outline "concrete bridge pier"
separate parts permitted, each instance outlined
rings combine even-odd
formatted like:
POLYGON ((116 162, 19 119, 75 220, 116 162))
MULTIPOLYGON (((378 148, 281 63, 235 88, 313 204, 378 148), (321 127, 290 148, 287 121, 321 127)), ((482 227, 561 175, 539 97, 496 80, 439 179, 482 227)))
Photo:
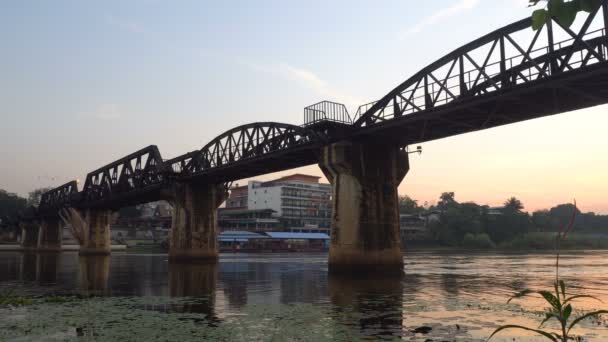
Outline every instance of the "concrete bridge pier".
POLYGON ((45 219, 41 221, 38 231, 37 242, 37 251, 42 252, 61 252, 62 236, 62 229, 61 220, 58 218, 55 219, 45 219))
POLYGON ((226 198, 227 192, 224 184, 189 184, 177 183, 172 187, 169 199, 174 209, 170 237, 169 261, 190 261, 197 260, 211 262, 217 262, 218 257, 217 232, 217 218, 216 213, 217 209, 226 198))
POLYGON ((63 209, 60 215, 63 220, 69 227, 73 235, 80 245, 79 255, 109 255, 111 251, 110 224, 112 211, 107 209, 92 209, 78 210, 73 208, 63 209))
POLYGON ((331 240, 329 255, 329 271, 353 273, 378 272, 403 273, 403 258, 400 241, 397 187, 410 169, 407 152, 391 145, 368 143, 364 144, 344 141, 325 146, 322 150, 319 166, 333 186, 333 206, 331 240))
POLYGON ((37 223, 33 222, 20 222, 19 225, 21 229, 21 246, 24 252, 32 252, 36 250, 38 246, 38 239, 40 227, 37 223))

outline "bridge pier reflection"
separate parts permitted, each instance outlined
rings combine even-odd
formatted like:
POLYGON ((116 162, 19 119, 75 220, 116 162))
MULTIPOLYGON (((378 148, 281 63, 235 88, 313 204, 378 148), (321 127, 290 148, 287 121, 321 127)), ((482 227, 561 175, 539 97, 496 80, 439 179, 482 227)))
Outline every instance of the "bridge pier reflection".
POLYGON ((110 265, 111 257, 107 255, 89 255, 85 256, 79 256, 79 262, 80 270, 79 275, 80 289, 86 294, 102 294, 108 291, 108 283, 110 271, 110 265))
POLYGON ((217 215, 216 211, 226 197, 226 187, 222 184, 175 184, 170 191, 170 201, 173 206, 174 210, 170 235, 169 261, 188 261, 199 260, 213 262, 217 262, 219 252, 216 239, 217 233, 216 229, 217 215))
POLYGON ((179 264, 172 264, 169 268, 169 283, 170 295, 173 297, 198 297, 211 295, 215 292, 215 288, 217 284, 218 274, 218 264, 195 264, 181 263, 179 264))
POLYGON ((368 143, 364 144, 343 141, 323 147, 319 166, 333 186, 333 206, 331 240, 329 255, 329 272, 381 272, 402 273, 403 261, 400 240, 397 187, 409 170, 408 153, 394 146, 368 143))
POLYGON ((26 252, 22 254, 21 259, 21 265, 20 273, 22 281, 36 281, 37 277, 38 262, 37 255, 33 253, 26 252))
MULTIPOLYGON (((330 301, 335 307, 335 319, 340 321, 342 316, 354 312, 359 318, 359 329, 364 335, 381 336, 385 338, 389 335, 396 337, 403 337, 403 276, 399 275, 372 277, 360 277, 342 274, 330 273, 328 277, 328 284, 330 301)), ((351 323, 354 317, 343 317, 346 324, 351 323)))
POLYGON ((23 253, 21 257, 21 270, 20 268, 21 279, 25 281, 35 281, 42 285, 47 284, 53 284, 57 282, 57 274, 59 267, 59 254, 55 253, 43 254, 23 253))
POLYGON ((172 264, 169 268, 169 291, 171 297, 197 297, 185 303, 173 306, 173 309, 180 312, 185 312, 202 313, 207 315, 208 319, 215 317, 215 293, 218 277, 218 266, 216 263, 212 264, 190 263, 172 264))

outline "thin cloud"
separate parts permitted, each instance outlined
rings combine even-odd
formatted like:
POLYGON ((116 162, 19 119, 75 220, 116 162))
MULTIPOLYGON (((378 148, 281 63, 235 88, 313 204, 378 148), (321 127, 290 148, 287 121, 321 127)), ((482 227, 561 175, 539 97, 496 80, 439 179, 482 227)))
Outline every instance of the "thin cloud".
POLYGON ((140 34, 146 33, 146 31, 140 24, 130 21, 120 19, 113 15, 107 13, 106 18, 106 22, 111 25, 130 32, 140 34))
POLYGON ((95 110, 81 115, 82 117, 93 118, 99 120, 106 121, 117 120, 123 117, 122 113, 119 111, 117 106, 113 104, 106 104, 99 107, 95 110))
POLYGON ((257 63, 253 61, 238 57, 231 56, 217 51, 209 50, 199 50, 198 55, 203 58, 208 58, 226 60, 232 60, 232 62, 256 72, 270 74, 298 84, 315 92, 324 97, 324 99, 345 104, 348 107, 353 108, 363 103, 360 99, 345 93, 335 88, 328 82, 320 77, 312 71, 286 63, 264 64, 257 63))
POLYGON ((303 68, 299 68, 285 63, 281 63, 277 67, 280 74, 287 79, 298 83, 326 97, 327 100, 330 100, 345 104, 349 107, 360 105, 362 101, 348 94, 346 94, 334 88, 326 81, 320 78, 318 75, 311 71, 303 68))
POLYGON ((278 64, 279 72, 285 76, 285 77, 317 91, 320 93, 329 93, 329 86, 327 82, 323 80, 318 76, 314 73, 308 70, 302 68, 298 68, 285 63, 278 64))
POLYGON ((433 25, 441 20, 455 16, 460 14, 463 12, 470 10, 478 5, 479 0, 459 0, 459 1, 448 7, 442 9, 438 11, 431 15, 424 18, 415 25, 402 32, 399 39, 403 39, 410 35, 421 32, 426 28, 433 25))

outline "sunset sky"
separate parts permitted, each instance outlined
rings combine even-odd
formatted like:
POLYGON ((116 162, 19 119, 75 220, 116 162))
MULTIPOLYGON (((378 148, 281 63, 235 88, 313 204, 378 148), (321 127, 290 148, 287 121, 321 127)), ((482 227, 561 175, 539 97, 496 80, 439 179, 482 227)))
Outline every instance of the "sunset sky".
MULTIPOLYGON (((84 179, 89 171, 153 143, 166 159, 197 149, 223 132, 238 125, 258 121, 277 121, 301 125, 304 107, 324 99, 344 103, 352 114, 359 105, 379 98, 419 70, 454 49, 493 30, 529 15, 527 0, 347 1, 179 1, 134 0, 130 1, 4 1, 0 6, 0 38, 2 42, 0 58, 0 188, 23 195, 35 188, 59 185, 73 179, 84 179)), ((521 199, 529 211, 576 199, 582 210, 608 214, 608 107, 601 106, 422 144, 423 154, 410 156, 411 169, 398 190, 422 202, 434 203, 443 191, 455 191, 457 200, 497 206, 513 195, 521 199)), ((317 166, 257 177, 262 180, 297 171, 322 175, 317 166)))

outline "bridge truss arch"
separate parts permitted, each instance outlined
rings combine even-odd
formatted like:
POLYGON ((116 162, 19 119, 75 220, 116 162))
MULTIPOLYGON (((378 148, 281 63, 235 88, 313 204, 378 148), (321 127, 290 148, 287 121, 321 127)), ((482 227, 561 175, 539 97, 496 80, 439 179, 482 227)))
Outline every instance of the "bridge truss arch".
POLYGON ((305 150, 321 145, 326 139, 323 133, 302 127, 283 123, 271 122, 260 122, 243 125, 229 130, 220 135, 207 144, 200 150, 191 152, 167 161, 167 165, 175 174, 185 178, 189 178, 211 173, 217 170, 238 164, 253 163, 257 161, 266 161, 277 158, 287 152, 291 154, 297 154, 298 149, 305 150))
POLYGON ((129 204, 142 202, 146 202, 145 198, 139 200, 133 199, 139 196, 146 195, 149 190, 159 188, 164 185, 166 178, 166 171, 164 162, 156 145, 151 145, 89 173, 86 178, 81 194, 80 200, 87 203, 87 205, 102 204, 109 202, 113 202, 118 207, 125 203, 129 204))
POLYGON ((78 193, 78 184, 75 180, 66 183, 58 187, 48 191, 42 194, 39 206, 39 211, 56 210, 68 205, 75 200, 78 193))
MULTIPOLYGON (((451 104, 463 103, 474 98, 502 95, 515 88, 531 84, 555 79, 561 74, 570 73, 587 68, 595 64, 607 62, 608 40, 606 33, 608 26, 608 1, 604 0, 599 7, 589 13, 579 13, 573 26, 569 28, 552 19, 539 30, 533 31, 531 27, 532 21, 527 18, 503 27, 457 49, 429 65, 401 84, 379 100, 360 106, 354 118, 354 127, 367 127, 406 115, 432 111, 436 108, 451 104)), ((576 93, 577 89, 569 89, 576 93)))

